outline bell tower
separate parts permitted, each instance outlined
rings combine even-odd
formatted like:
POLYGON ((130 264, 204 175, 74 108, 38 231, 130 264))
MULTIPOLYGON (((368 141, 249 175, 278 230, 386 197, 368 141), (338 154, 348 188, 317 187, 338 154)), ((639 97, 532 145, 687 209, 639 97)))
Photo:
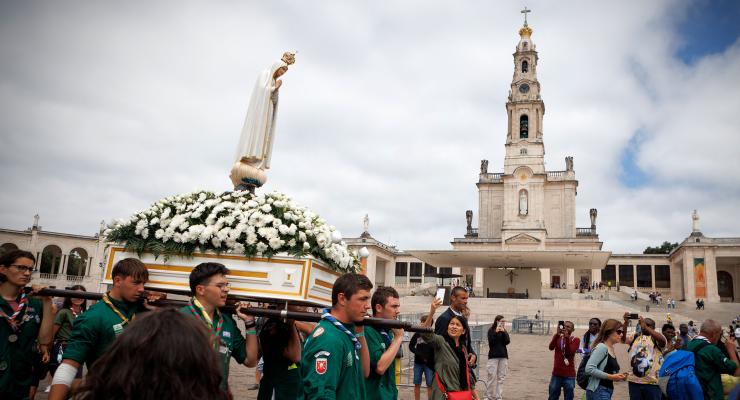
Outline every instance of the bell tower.
POLYGON ((514 61, 514 72, 511 87, 506 105, 508 121, 507 127, 506 152, 504 164, 504 174, 512 174, 518 168, 522 166, 529 167, 535 175, 545 173, 544 160, 544 146, 542 136, 542 124, 545 107, 540 95, 540 86, 536 74, 537 70, 538 56, 535 45, 531 39, 533 31, 528 25, 526 17, 530 11, 526 7, 523 11, 525 18, 523 27, 519 30, 520 40, 513 55, 514 61))

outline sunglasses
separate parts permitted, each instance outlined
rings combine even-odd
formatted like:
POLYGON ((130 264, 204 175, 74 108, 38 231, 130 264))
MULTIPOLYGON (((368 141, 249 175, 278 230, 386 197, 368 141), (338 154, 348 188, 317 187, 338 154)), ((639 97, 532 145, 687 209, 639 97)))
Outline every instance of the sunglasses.
POLYGON ((615 332, 620 335, 621 335, 625 332, 624 331, 620 329, 621 330, 616 330, 615 332))

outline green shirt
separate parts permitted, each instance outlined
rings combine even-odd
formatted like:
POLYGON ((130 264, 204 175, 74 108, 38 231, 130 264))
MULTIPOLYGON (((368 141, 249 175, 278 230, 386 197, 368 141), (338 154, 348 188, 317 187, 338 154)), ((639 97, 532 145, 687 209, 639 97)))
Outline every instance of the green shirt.
MULTIPOLYGON (((301 366, 301 374, 303 378, 303 391, 306 400, 325 399, 352 400, 366 400, 365 381, 359 354, 348 335, 328 321, 321 320, 307 340, 303 348, 301 366)), ((354 324, 343 324, 350 332, 354 332, 354 324)))
POLYGON ((364 330, 369 353, 370 363, 370 373, 365 385, 368 400, 382 400, 395 399, 399 396, 395 381, 395 355, 390 365, 383 375, 379 375, 375 372, 378 362, 393 340, 393 332, 387 332, 387 337, 373 327, 367 326, 364 330))
MULTIPOLYGON (((223 314, 223 322, 222 329, 219 336, 220 342, 218 351, 220 359, 221 369, 223 377, 220 385, 223 390, 228 390, 228 382, 230 358, 233 357, 239 364, 243 364, 247 358, 246 345, 246 340, 238 328, 236 323, 231 315, 223 314)), ((190 311, 189 305, 180 309, 180 311, 195 318, 199 318, 190 311)), ((217 325, 217 319, 212 322, 217 325)), ((209 330, 213 331, 212 326, 209 330)))
MULTIPOLYGON (((737 366, 735 362, 727 358, 716 345, 709 344, 698 351, 695 355, 695 373, 701 384, 705 395, 705 399, 714 400, 720 400, 724 399, 722 384, 720 374, 733 374, 737 366)), ((702 343, 709 343, 701 338, 695 338, 688 343, 688 351, 693 351, 702 343)))
MULTIPOLYGON (((6 400, 22 399, 27 398, 32 379, 32 354, 35 350, 35 343, 38 337, 41 321, 43 317, 43 306, 41 300, 29 298, 28 302, 16 319, 18 321, 22 321, 19 332, 14 332, 5 318, 0 319, 0 399, 6 400), (13 342, 8 341, 11 335, 16 335, 17 339, 13 342)), ((0 308, 10 317, 13 313, 12 307, 0 296, 0 308)))
MULTIPOLYGON (((67 347, 64 352, 63 358, 75 361, 81 364, 87 364, 89 370, 95 361, 103 355, 116 338, 128 324, 123 324, 121 319, 104 301, 99 301, 75 319, 67 347)), ((110 298, 112 304, 127 318, 131 321, 136 314, 146 311, 142 303, 128 303, 110 298)))
POLYGON ((302 382, 300 367, 300 363, 293 362, 284 356, 284 351, 292 336, 295 327, 287 324, 281 320, 271 318, 266 321, 260 332, 260 344, 262 351, 264 363, 262 377, 259 385, 258 400, 294 400, 303 399, 302 382))
POLYGON ((61 308, 57 313, 54 319, 54 325, 59 325, 60 327, 54 340, 68 341, 71 335, 73 323, 76 318, 71 310, 67 308, 61 308))

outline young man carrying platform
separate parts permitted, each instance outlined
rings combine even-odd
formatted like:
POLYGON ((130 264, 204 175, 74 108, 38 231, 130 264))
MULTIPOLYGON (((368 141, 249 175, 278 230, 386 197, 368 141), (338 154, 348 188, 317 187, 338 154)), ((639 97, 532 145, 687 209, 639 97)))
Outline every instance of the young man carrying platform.
MULTIPOLYGON (((78 370, 83 364, 87 364, 88 369, 104 354, 115 339, 130 323, 136 319, 136 315, 147 310, 147 306, 140 301, 144 291, 144 285, 148 280, 148 272, 145 266, 140 260, 133 258, 127 258, 119 261, 114 265, 112 272, 113 285, 109 292, 86 312, 76 318, 68 344, 63 356, 63 360, 54 374, 49 400, 63 400, 67 397, 78 370)), ((164 296, 159 293, 150 293, 149 302, 164 296)))
POLYGON ((239 302, 235 304, 237 316, 244 321, 247 335, 247 339, 245 340, 231 315, 221 313, 217 308, 225 306, 230 286, 226 278, 229 271, 225 266, 219 263, 206 262, 198 265, 190 272, 189 281, 192 297, 187 306, 181 308, 181 312, 192 316, 203 322, 206 327, 214 335, 213 348, 219 353, 222 375, 221 388, 228 393, 229 362, 232 357, 239 363, 249 367, 256 367, 258 347, 254 318, 239 311, 239 307, 248 307, 246 303, 239 302))
MULTIPOLYGON (((31 280, 31 275, 34 270, 35 258, 31 253, 19 249, 3 254, 0 259, 0 399, 7 400, 26 399, 29 395, 29 389, 32 383, 32 359, 36 340, 43 345, 49 346, 52 341, 53 316, 51 297, 32 298, 22 290, 31 280)), ((34 286, 34 292, 43 288, 34 286)))
POLYGON ((362 321, 370 306, 370 291, 373 286, 367 276, 351 273, 339 277, 335 282, 332 291, 332 309, 324 311, 322 319, 308 338, 302 351, 301 372, 303 379, 303 393, 306 400, 330 399, 347 400, 366 400, 365 379, 370 373, 370 363, 367 343, 362 326, 355 327, 355 323, 362 321))
MULTIPOLYGON (((396 356, 403 340, 403 329, 388 330, 369 326, 364 329, 370 360, 370 372, 365 385, 368 400, 389 400, 396 399, 398 395, 395 379, 395 370, 396 356)), ((392 287, 379 286, 373 294, 371 302, 374 318, 396 319, 400 312, 400 302, 398 292, 392 287)))

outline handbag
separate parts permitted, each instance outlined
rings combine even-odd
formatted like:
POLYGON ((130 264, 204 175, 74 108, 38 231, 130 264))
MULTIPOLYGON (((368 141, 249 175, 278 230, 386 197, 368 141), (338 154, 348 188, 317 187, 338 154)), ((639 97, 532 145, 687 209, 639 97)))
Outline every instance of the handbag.
MULTIPOLYGON (((470 389, 470 377, 469 368, 466 363, 466 377, 469 390, 450 392, 447 391, 444 386, 439 379, 439 375, 435 372, 435 378, 438 385, 445 399, 450 400, 472 400, 472 392, 470 389)), ((463 348, 463 353, 467 360, 467 354, 463 348)))

